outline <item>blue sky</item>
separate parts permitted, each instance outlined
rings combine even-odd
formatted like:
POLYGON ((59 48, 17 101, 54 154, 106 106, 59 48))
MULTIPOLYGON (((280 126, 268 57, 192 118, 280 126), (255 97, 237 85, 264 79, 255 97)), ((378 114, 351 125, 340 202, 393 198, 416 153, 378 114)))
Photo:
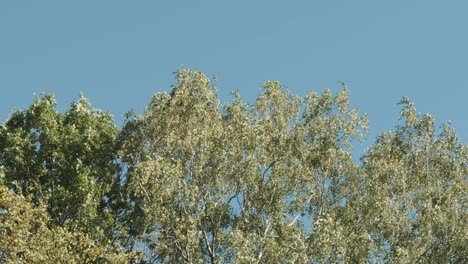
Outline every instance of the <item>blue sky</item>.
POLYGON ((118 124, 122 123, 125 112, 131 109, 141 113, 155 92, 168 91, 174 79, 173 72, 182 67, 202 71, 210 77, 216 76, 223 100, 229 100, 229 91, 237 89, 247 101, 253 102, 265 80, 278 80, 296 94, 304 95, 309 91, 320 91, 324 88, 339 90, 338 80, 344 81, 350 89, 351 106, 369 114, 371 134, 365 146, 373 142, 375 135, 393 128, 397 123, 399 108, 396 104, 402 96, 409 96, 416 104, 418 111, 433 114, 439 123, 450 121, 464 144, 468 142, 467 104, 468 92, 468 1, 271 1, 76 1, 0 1, 0 120, 4 122, 14 110, 26 107, 33 102, 33 94, 54 93, 59 103, 59 109, 63 109, 78 98, 81 90, 95 107, 113 113, 118 124))

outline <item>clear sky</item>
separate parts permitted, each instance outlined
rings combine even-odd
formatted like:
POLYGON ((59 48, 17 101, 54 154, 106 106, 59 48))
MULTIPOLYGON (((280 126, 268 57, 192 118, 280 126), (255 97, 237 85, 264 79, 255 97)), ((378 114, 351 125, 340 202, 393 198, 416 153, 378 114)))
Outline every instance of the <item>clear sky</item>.
POLYGON ((402 96, 408 96, 415 102, 418 111, 433 114, 439 123, 451 121, 463 143, 468 143, 468 100, 468 1, 432 1, 428 0, 384 1, 311 1, 122 1, 114 0, 84 1, 0 1, 0 121, 6 120, 13 110, 27 107, 33 101, 33 94, 54 93, 59 103, 59 109, 63 109, 78 98, 80 90, 90 99, 93 106, 113 113, 118 124, 122 123, 125 112, 131 109, 141 113, 155 92, 169 90, 174 81, 173 72, 183 67, 202 71, 210 77, 216 76, 223 100, 229 99, 228 92, 237 88, 247 101, 253 102, 265 80, 278 80, 296 94, 303 95, 312 90, 319 91, 327 87, 335 91, 339 90, 338 80, 344 81, 349 87, 352 106, 368 113, 371 124, 368 145, 378 133, 392 129, 397 123, 400 108, 396 104, 402 96))

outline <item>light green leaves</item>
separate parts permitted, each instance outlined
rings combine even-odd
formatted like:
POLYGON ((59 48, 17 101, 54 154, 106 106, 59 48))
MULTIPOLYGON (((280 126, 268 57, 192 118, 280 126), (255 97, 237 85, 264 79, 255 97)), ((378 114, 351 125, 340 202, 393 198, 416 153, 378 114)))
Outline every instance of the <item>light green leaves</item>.
POLYGON ((453 131, 445 124, 437 136, 433 118, 429 115, 421 115, 416 111, 412 102, 405 98, 400 102, 403 104, 402 117, 404 124, 397 127, 395 132, 385 134, 380 136, 364 158, 365 188, 364 192, 374 203, 367 214, 371 218, 367 220, 368 231, 375 238, 373 242, 379 246, 382 255, 389 260, 412 263, 416 261, 459 262, 466 254, 466 233, 462 230, 466 229, 466 207, 466 196, 467 188, 466 181, 468 157, 465 152, 466 146, 459 144, 453 131))
MULTIPOLYGON (((308 224, 321 213, 340 209, 339 202, 345 197, 346 177, 355 175, 357 168, 351 161, 348 149, 352 139, 360 136, 367 125, 366 118, 357 116, 357 111, 348 109, 347 90, 333 97, 328 89, 321 95, 312 93, 305 98, 294 96, 288 91, 284 91, 278 81, 266 82, 255 104, 250 106, 241 100, 239 93, 234 93, 234 102, 221 107, 214 87, 204 75, 198 72, 183 70, 177 73, 177 84, 169 94, 161 93, 155 95, 144 115, 130 120, 121 132, 128 137, 123 142, 136 142, 122 150, 122 157, 139 157, 138 161, 129 162, 128 189, 137 209, 141 209, 145 219, 142 237, 150 236, 155 246, 152 253, 164 260, 194 262, 199 260, 217 263, 225 261, 233 262, 273 262, 293 260, 302 261, 316 258, 306 249, 314 244, 308 241, 317 235, 314 227, 308 224)), ((339 238, 348 235, 343 231, 339 238)))
POLYGON ((345 86, 336 95, 326 88, 322 93, 312 92, 303 97, 294 95, 277 81, 266 81, 253 105, 246 103, 238 92, 233 92, 233 102, 220 103, 216 86, 203 73, 183 69, 176 73, 176 83, 168 93, 156 93, 142 115, 128 114, 123 129, 117 130, 110 114, 94 109, 83 95, 63 113, 56 112, 53 95, 38 97, 27 110, 15 112, 0 128, 0 240, 9 246, 0 245, 0 261, 32 262, 36 261, 77 263, 128 262, 131 255, 122 254, 122 250, 137 252, 140 263, 413 263, 421 262, 461 263, 468 254, 466 244, 468 239, 466 210, 467 204, 468 146, 459 143, 456 133, 447 124, 437 129, 433 116, 419 114, 408 97, 401 100, 401 123, 392 131, 381 134, 362 157, 362 164, 355 163, 351 156, 352 146, 367 134, 368 122, 366 116, 349 107, 348 90, 345 86))

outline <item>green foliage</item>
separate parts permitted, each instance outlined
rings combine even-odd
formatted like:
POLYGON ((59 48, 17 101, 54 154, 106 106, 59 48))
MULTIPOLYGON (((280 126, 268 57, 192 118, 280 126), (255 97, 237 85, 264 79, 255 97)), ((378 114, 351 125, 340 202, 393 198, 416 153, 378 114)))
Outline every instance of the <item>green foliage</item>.
MULTIPOLYGON (((366 118, 358 116, 357 111, 348 109, 347 89, 334 96, 327 89, 321 94, 311 93, 305 98, 292 96, 289 91, 282 91, 279 82, 265 82, 264 90, 254 105, 250 106, 243 102, 237 93, 234 102, 221 108, 215 89, 202 73, 183 70, 177 74, 177 84, 170 94, 160 93, 154 97, 143 116, 130 119, 122 133, 130 137, 125 142, 136 142, 133 146, 123 146, 121 156, 129 164, 128 179, 128 191, 145 221, 142 235, 152 246, 152 252, 163 262, 266 262, 304 261, 331 257, 336 249, 327 241, 329 248, 322 247, 318 253, 316 242, 323 239, 324 233, 316 232, 317 227, 305 228, 314 220, 319 226, 322 220, 335 213, 334 219, 339 218, 340 204, 348 188, 347 177, 356 174, 358 168, 352 162, 349 150, 352 139, 360 136, 367 125, 366 118)), ((336 234, 341 239, 348 234, 336 234)))
POLYGON ((34 204, 45 202, 51 221, 54 225, 82 229, 96 239, 105 242, 113 237, 110 229, 113 224, 112 215, 107 211, 104 197, 110 190, 118 168, 115 162, 114 142, 118 131, 110 115, 97 110, 92 110, 89 103, 83 96, 64 113, 59 113, 55 110, 56 104, 52 95, 45 95, 41 98, 36 98, 33 104, 27 110, 15 112, 12 116, 0 129, 0 164, 3 169, 4 183, 16 193, 24 195, 32 195, 32 200, 34 204))
POLYGON ((367 207, 360 206, 364 224, 376 247, 376 251, 390 261, 401 262, 462 263, 468 255, 466 244, 468 240, 466 211, 467 201, 468 149, 466 145, 459 144, 457 137, 453 130, 447 125, 442 126, 440 133, 436 131, 433 118, 429 115, 422 115, 416 112, 412 102, 405 98, 400 103, 404 106, 400 118, 405 122, 393 132, 382 134, 363 158, 365 175, 362 201, 367 207))
POLYGON ((327 89, 320 93, 312 92, 303 97, 293 95, 276 81, 267 81, 256 101, 250 106, 235 91, 232 103, 221 103, 214 84, 200 72, 181 70, 176 74, 176 84, 169 93, 157 93, 141 116, 129 113, 122 129, 118 131, 110 115, 93 109, 83 96, 64 113, 57 113, 52 95, 45 95, 25 111, 15 112, 0 129, 0 241, 9 241, 0 245, 1 261, 22 262, 112 263, 129 262, 138 254, 122 254, 126 251, 139 252, 135 261, 145 263, 463 263, 468 255, 467 207, 468 146, 459 143, 455 133, 447 124, 437 129, 431 116, 418 114, 409 98, 402 98, 401 124, 394 131, 383 133, 361 158, 361 164, 356 164, 351 156, 352 145, 366 136, 368 119, 349 107, 347 87, 334 95, 327 89))

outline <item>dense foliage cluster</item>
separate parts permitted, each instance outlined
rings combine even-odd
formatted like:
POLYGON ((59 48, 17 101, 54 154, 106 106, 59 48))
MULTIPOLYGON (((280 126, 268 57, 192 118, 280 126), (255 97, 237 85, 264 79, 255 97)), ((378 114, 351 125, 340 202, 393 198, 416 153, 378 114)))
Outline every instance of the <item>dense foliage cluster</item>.
POLYGON ((334 96, 328 89, 319 94, 312 92, 303 97, 293 95, 276 81, 265 82, 261 95, 250 106, 234 91, 234 102, 222 104, 219 100, 216 87, 200 72, 181 70, 176 74, 176 84, 169 93, 156 93, 142 115, 128 114, 123 127, 119 129, 109 114, 93 109, 83 96, 66 111, 58 113, 53 95, 38 97, 27 110, 15 112, 0 128, 0 263, 244 263, 410 263, 419 262, 442 263, 463 263, 468 255, 467 200, 468 146, 459 143, 455 133, 447 124, 437 129, 432 116, 419 114, 410 100, 403 97, 400 123, 394 131, 380 135, 357 164, 351 157, 351 146, 365 135, 368 125, 367 118, 349 107, 346 87, 334 96))

